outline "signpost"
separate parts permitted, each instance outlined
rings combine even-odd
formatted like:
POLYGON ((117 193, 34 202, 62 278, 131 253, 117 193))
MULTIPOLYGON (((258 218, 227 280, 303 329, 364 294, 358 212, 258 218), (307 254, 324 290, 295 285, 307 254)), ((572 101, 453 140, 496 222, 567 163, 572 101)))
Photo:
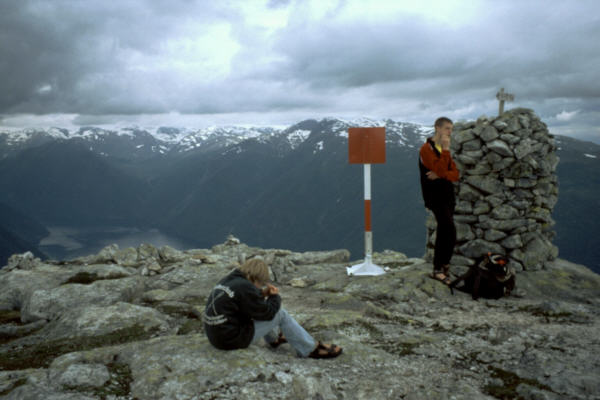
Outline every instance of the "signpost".
POLYGON ((371 212, 371 164, 378 163, 385 163, 385 127, 376 127, 372 128, 349 128, 348 132, 349 154, 349 164, 364 164, 364 199, 365 221, 365 258, 364 263, 355 265, 347 268, 348 275, 380 275, 385 273, 384 269, 372 263, 372 247, 371 212))
POLYGON ((499 101, 499 115, 500 117, 503 113, 504 109, 504 102, 507 101, 514 101, 514 95, 512 94, 506 93, 504 92, 504 88, 501 88, 499 92, 496 95, 496 97, 499 101))

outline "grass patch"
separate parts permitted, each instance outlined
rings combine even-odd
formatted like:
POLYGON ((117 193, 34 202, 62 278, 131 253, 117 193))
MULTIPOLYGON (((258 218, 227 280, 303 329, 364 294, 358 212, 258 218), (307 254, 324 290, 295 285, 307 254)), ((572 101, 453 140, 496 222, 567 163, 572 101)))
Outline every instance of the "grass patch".
MULTIPOLYGON (((131 370, 128 364, 115 362, 107 365, 109 371, 112 379, 105 385, 104 393, 117 396, 125 396, 129 394, 131 385, 133 381, 131 370)), ((97 393, 102 399, 106 398, 101 393, 97 393)))
POLYGON ((133 382, 132 371, 127 363, 113 362, 106 365, 111 378, 101 387, 77 386, 63 386, 63 388, 72 392, 91 394, 96 398, 104 400, 108 397, 112 398, 117 397, 124 397, 129 395, 131 390, 131 383, 133 382))
MULTIPOLYGON (((25 324, 21 322, 20 311, 16 310, 2 310, 0 313, 0 325, 10 325, 14 327, 24 326, 25 324)), ((23 330, 21 331, 17 329, 13 334, 10 330, 8 332, 0 333, 0 345, 2 345, 16 339, 29 335, 34 332, 31 330, 23 330)), ((41 330, 41 325, 40 327, 34 330, 41 330)))
POLYGON ((529 313, 534 316, 548 318, 563 318, 568 317, 572 315, 572 313, 564 311, 557 312, 540 306, 526 306, 518 308, 519 311, 529 313))
POLYGON ((201 320, 195 319, 189 319, 180 327, 177 333, 177 335, 184 335, 204 332, 203 322, 201 320))
POLYGON ((14 382, 8 387, 4 390, 0 392, 0 396, 4 396, 7 395, 15 389, 23 385, 27 382, 27 378, 26 377, 22 377, 14 382))
POLYGON ((522 397, 518 395, 517 388, 520 384, 525 384, 546 391, 553 392, 551 388, 542 384, 535 379, 523 378, 512 372, 491 366, 487 366, 489 371, 490 369, 492 377, 503 381, 503 385, 491 384, 486 385, 483 389, 485 393, 498 399, 522 399, 522 397))
POLYGON ((385 351, 391 354, 398 356, 405 356, 415 354, 414 349, 420 346, 423 343, 411 342, 397 342, 389 342, 373 343, 374 347, 385 351))
POLYGON ((16 310, 1 310, 0 313, 0 324, 9 324, 9 323, 13 324, 22 325, 20 317, 20 311, 16 310))
POLYGON ((47 368, 54 359, 64 354, 71 352, 90 350, 95 348, 112 345, 147 339, 151 337, 154 332, 144 330, 144 326, 136 325, 132 327, 121 329, 105 335, 89 337, 84 337, 68 338, 49 341, 6 351, 0 352, 0 370, 19 370, 31 368, 47 368))
POLYGON ((199 312, 195 311, 192 307, 188 305, 178 304, 171 304, 165 302, 157 304, 154 308, 163 313, 175 317, 179 317, 183 316, 189 319, 201 319, 199 312))
POLYGON ((119 279, 124 278, 129 276, 125 275, 121 275, 119 274, 107 277, 100 277, 97 273, 93 273, 82 271, 69 278, 69 279, 60 285, 72 284, 71 283, 87 285, 100 280, 119 279))
POLYGON ((545 323, 558 322, 566 322, 582 324, 588 323, 590 321, 590 317, 584 314, 575 314, 568 311, 558 311, 547 308, 542 305, 540 306, 527 306, 519 307, 517 311, 531 314, 531 315, 542 319, 545 323))
POLYGON ((74 283, 79 284, 90 284, 98 280, 102 279, 95 273, 84 272, 80 272, 75 275, 71 277, 66 281, 65 281, 62 285, 74 283))

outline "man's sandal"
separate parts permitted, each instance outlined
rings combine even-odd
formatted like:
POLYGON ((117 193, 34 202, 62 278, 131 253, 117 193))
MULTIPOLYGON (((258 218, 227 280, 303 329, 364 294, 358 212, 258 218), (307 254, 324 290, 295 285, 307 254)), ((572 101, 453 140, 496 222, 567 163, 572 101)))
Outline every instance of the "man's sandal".
POLYGON ((452 281, 449 275, 444 273, 444 272, 439 271, 441 272, 436 272, 431 274, 430 277, 431 278, 435 280, 439 281, 447 285, 450 285, 452 281))
POLYGON ((442 272, 448 277, 450 277, 450 265, 448 264, 442 266, 442 272))
POLYGON ((316 348, 307 356, 311 358, 318 359, 334 358, 338 356, 342 353, 343 349, 335 344, 327 345, 319 341, 316 348))
POLYGON ((273 342, 272 342, 268 344, 274 349, 278 347, 282 344, 287 343, 287 339, 285 337, 282 332, 280 332, 278 338, 273 342))

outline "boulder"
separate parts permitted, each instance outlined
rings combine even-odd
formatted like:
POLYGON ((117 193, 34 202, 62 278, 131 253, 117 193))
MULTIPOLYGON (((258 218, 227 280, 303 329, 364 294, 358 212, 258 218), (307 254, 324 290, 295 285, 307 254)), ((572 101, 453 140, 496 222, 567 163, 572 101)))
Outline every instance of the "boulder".
POLYGON ((350 257, 350 252, 345 249, 338 249, 340 250, 324 251, 319 251, 300 253, 296 253, 290 256, 291 261, 295 264, 300 265, 314 264, 331 263, 341 263, 349 261, 350 257))
POLYGON ((91 388, 100 388, 110 379, 110 375, 106 366, 102 364, 71 364, 61 375, 57 377, 57 384, 67 389, 80 387, 91 388))
POLYGON ((531 139, 527 138, 522 140, 521 141, 515 148, 514 152, 517 159, 518 160, 520 160, 524 158, 535 151, 535 147, 534 146, 536 142, 531 139))
POLYGON ((91 305, 69 309, 62 312, 56 322, 48 324, 44 331, 45 335, 50 339, 87 336, 101 336, 136 327, 142 327, 147 331, 168 331, 170 318, 153 308, 136 305, 124 302, 118 302, 107 306, 91 305))
POLYGON ((458 143, 456 144, 461 144, 468 141, 475 139, 475 135, 473 133, 471 129, 466 129, 454 133, 452 137, 452 141, 458 143))
POLYGON ((160 260, 166 263, 174 263, 182 261, 186 259, 186 255, 182 252, 167 245, 164 245, 159 250, 159 254, 160 260))
POLYGON ((112 244, 105 247, 95 256, 93 260, 90 260, 90 263, 95 263, 100 264, 104 263, 113 262, 116 254, 118 252, 119 248, 117 244, 112 244))
POLYGON ((16 269, 12 270, 4 269, 0 270, 0 309, 5 310, 20 309, 24 303, 28 300, 34 291, 42 289, 53 289, 77 273, 54 265, 40 265, 34 269, 28 270, 16 269))
POLYGON ((512 151, 507 143, 501 140, 494 140, 491 142, 486 144, 488 149, 494 152, 503 157, 512 157, 514 153, 512 151))
POLYGON ((138 254, 138 261, 157 260, 160 258, 159 251, 153 246, 150 244, 144 243, 139 246, 137 250, 138 254))
POLYGON ((127 248, 118 250, 113 254, 113 261, 118 264, 122 266, 129 267, 137 267, 140 263, 138 260, 138 253, 136 249, 132 247, 127 248))
POLYGON ((519 234, 515 234, 510 236, 509 236, 502 240, 501 243, 502 246, 507 249, 515 249, 520 248, 524 245, 519 234))
POLYGON ((499 137, 499 134, 496 128, 492 125, 487 125, 484 129, 480 136, 483 141, 485 142, 489 142, 499 137))
POLYGON ((505 232, 494 229, 487 229, 484 234, 484 239, 488 241, 496 241, 504 238, 508 235, 505 232))
POLYGON ((475 236, 470 226, 470 225, 462 223, 455 223, 455 225, 457 233, 457 240, 458 242, 462 242, 474 239, 476 237, 475 236))
POLYGON ((35 257, 32 252, 28 251, 21 254, 14 254, 8 258, 8 262, 5 268, 8 271, 15 269, 29 270, 33 269, 37 267, 41 264, 41 260, 35 257))
POLYGON ((503 204, 491 210, 490 217, 501 220, 507 220, 512 219, 519 218, 519 211, 515 208, 507 204, 503 204))
POLYGON ((482 145, 481 141, 478 139, 473 139, 462 143, 462 150, 465 151, 478 151, 481 149, 482 145))
POLYGON ((487 194, 491 194, 500 193, 503 189, 502 183, 495 179, 490 176, 468 176, 464 178, 464 181, 473 187, 482 192, 487 194))
POLYGON ((476 239, 466 243, 459 247, 460 253, 465 256, 471 258, 477 258, 482 256, 490 252, 500 254, 506 253, 502 246, 498 244, 493 242, 489 242, 482 239, 476 239))
POLYGON ((67 284, 51 289, 34 290, 24 301, 21 311, 21 318, 23 322, 31 322, 42 319, 51 320, 58 318, 65 310, 88 305, 96 305, 107 306, 122 301, 131 301, 142 293, 144 289, 144 281, 139 277, 129 277, 115 280, 99 280, 88 285, 84 284, 67 284))

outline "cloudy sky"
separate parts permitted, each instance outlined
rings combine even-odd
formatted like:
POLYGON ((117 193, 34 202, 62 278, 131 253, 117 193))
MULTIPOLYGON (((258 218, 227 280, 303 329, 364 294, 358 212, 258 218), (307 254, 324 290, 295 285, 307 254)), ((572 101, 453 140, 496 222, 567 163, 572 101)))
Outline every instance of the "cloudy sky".
POLYGON ((348 118, 388 118, 431 125, 436 116, 445 115, 456 120, 492 116, 499 112, 495 93, 502 87, 516 98, 507 107, 532 107, 554 132, 600 142, 600 2, 595 0, 513 0, 406 1, 396 0, 120 0, 0 0, 0 126, 64 126, 126 124, 201 127, 209 125, 289 125, 307 118, 335 117, 348 118))

